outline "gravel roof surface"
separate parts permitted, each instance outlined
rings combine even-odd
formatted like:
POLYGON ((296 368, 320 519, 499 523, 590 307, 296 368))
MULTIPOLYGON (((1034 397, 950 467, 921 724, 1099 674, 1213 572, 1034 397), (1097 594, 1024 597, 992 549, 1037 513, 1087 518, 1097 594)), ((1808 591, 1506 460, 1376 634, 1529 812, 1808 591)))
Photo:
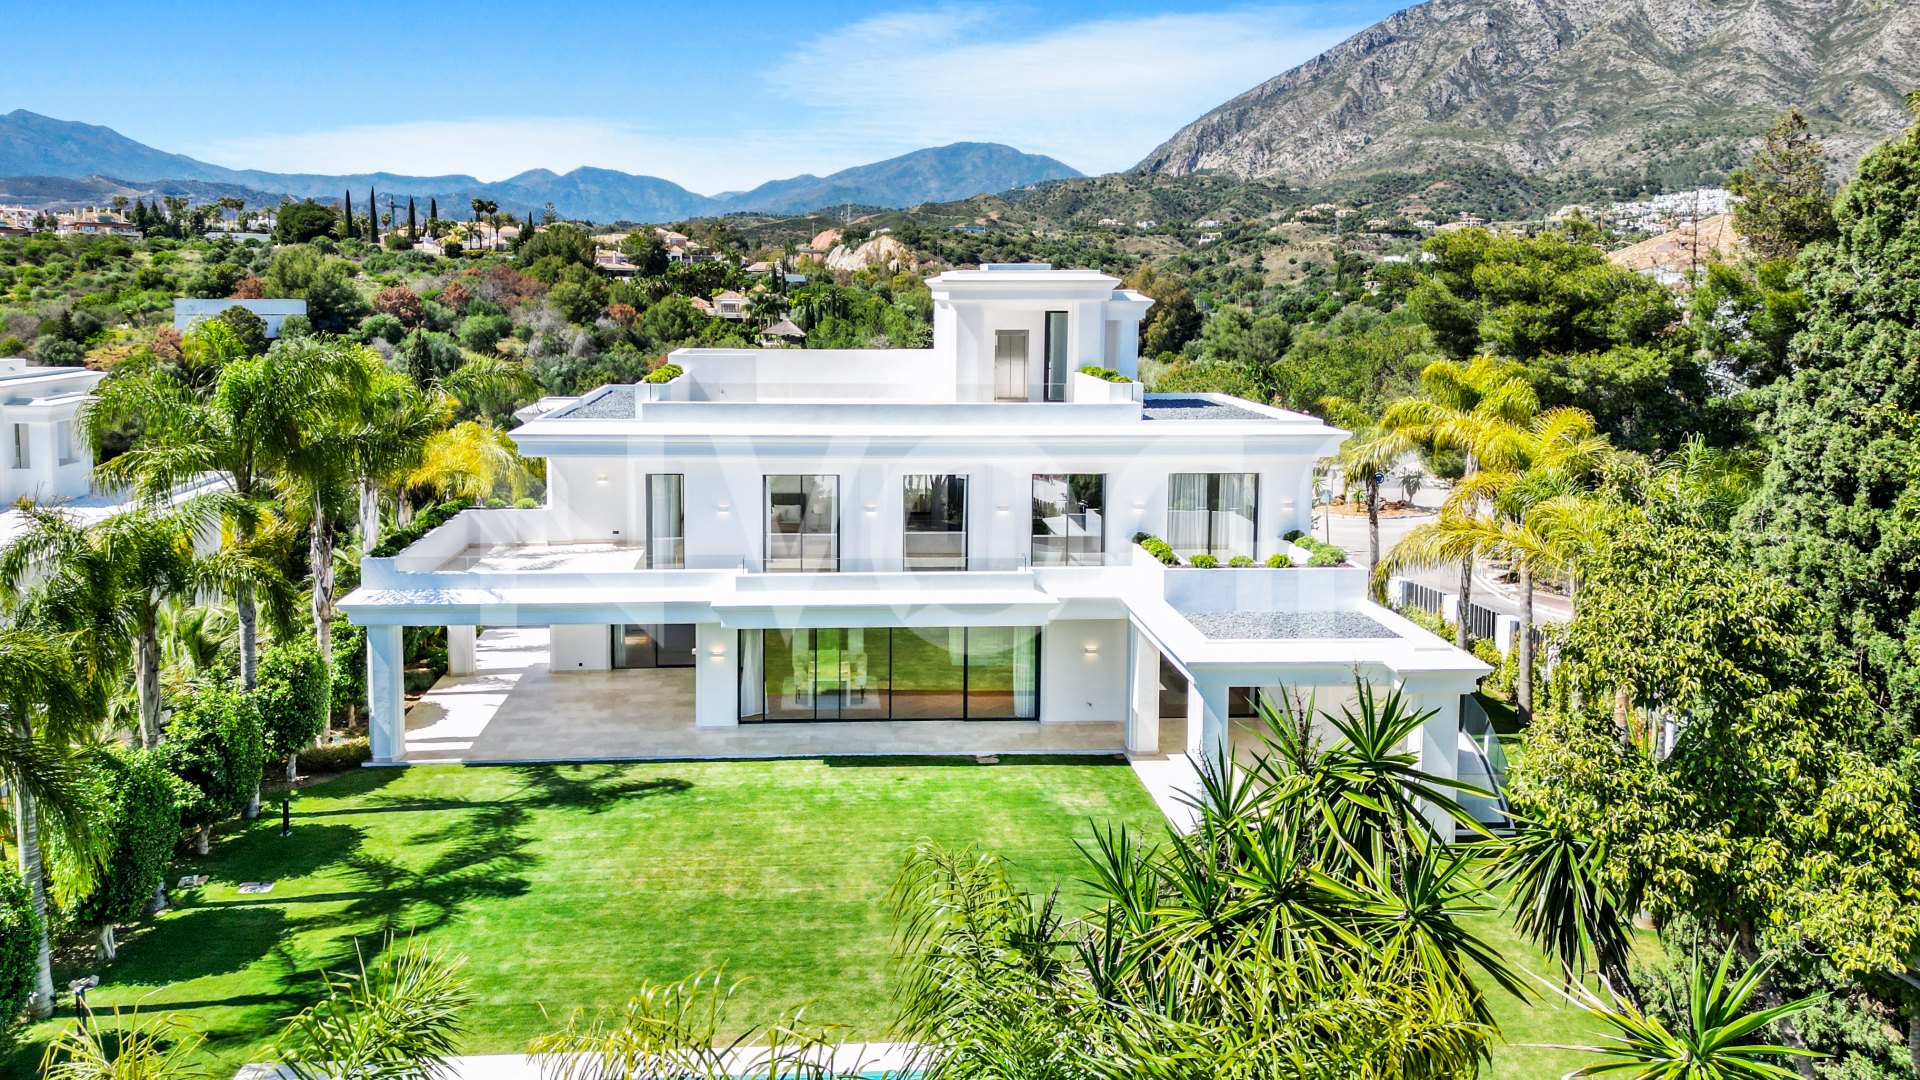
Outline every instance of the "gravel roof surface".
POLYGON ((632 387, 611 387, 596 397, 576 403, 554 413, 542 419, 634 419, 636 415, 635 395, 632 387))
POLYGON ((1211 640, 1327 639, 1389 639, 1397 636, 1393 631, 1364 613, 1343 611, 1302 612, 1238 611, 1234 612, 1185 613, 1185 618, 1211 640))
POLYGON ((1143 418, 1147 420, 1272 420, 1268 415, 1238 406, 1196 397, 1149 397, 1143 403, 1143 418))

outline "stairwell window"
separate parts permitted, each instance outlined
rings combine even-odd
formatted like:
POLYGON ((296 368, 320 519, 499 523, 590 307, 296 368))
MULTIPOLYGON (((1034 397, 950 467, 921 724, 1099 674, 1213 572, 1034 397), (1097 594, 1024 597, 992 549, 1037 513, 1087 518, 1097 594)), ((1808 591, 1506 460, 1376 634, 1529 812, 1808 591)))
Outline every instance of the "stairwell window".
POLYGON ((1067 382, 1071 367, 1068 352, 1068 313, 1064 311, 1050 311, 1045 313, 1044 354, 1045 400, 1049 402, 1064 402, 1067 398, 1067 382))
POLYGON ((903 569, 910 571, 939 570, 963 570, 967 569, 966 476, 910 473, 903 480, 903 569))
POLYGON ((76 464, 79 458, 75 448, 71 421, 58 421, 55 428, 57 459, 61 466, 76 464))
POLYGON ((792 474, 766 476, 766 528, 765 569, 769 572, 831 572, 839 569, 839 534, 838 475, 792 474))
POLYGON ((1104 550, 1104 474, 1036 474, 1033 479, 1031 559, 1034 565, 1100 565, 1104 550))

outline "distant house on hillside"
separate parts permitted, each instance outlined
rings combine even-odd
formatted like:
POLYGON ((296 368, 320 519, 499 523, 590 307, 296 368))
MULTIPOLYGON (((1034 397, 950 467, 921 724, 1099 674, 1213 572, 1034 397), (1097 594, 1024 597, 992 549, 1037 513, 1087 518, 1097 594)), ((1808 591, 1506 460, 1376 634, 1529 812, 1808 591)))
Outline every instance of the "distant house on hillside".
POLYGON ((597 247, 595 253, 595 265, 597 269, 612 276, 621 277, 630 277, 637 274, 639 268, 622 252, 615 249, 597 247))
POLYGON ((713 315, 720 318, 743 320, 747 317, 747 297, 736 291, 728 290, 713 297, 713 315))
POLYGON ((714 316, 714 307, 711 302, 703 298, 697 296, 689 298, 690 305, 698 312, 709 317, 714 316))

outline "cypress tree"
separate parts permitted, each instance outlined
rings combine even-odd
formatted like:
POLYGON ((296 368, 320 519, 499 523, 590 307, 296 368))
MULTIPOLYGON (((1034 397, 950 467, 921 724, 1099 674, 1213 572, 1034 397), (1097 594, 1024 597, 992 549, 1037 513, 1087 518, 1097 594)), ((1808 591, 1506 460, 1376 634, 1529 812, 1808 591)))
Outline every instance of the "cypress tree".
MULTIPOLYGON (((1920 423, 1920 258, 1920 124, 1869 153, 1834 207, 1837 240, 1807 248, 1799 261, 1808 309, 1805 327, 1792 344, 1794 374, 1771 386, 1762 424, 1774 447, 1760 491, 1745 510, 1743 525, 1762 564, 1796 583, 1824 610, 1833 646, 1846 651, 1879 699, 1911 722, 1920 712, 1920 423)), ((1920 91, 1908 99, 1920 114, 1920 91)))
POLYGON ((351 239, 354 235, 353 220, 353 213, 350 190, 343 193, 343 217, 341 239, 351 239))
POLYGON ((368 200, 369 234, 369 239, 376 247, 380 242, 377 202, 374 189, 370 186, 368 200))
POLYGON ((408 240, 415 242, 418 238, 416 212, 414 199, 410 195, 408 204, 407 223, 408 240))
POLYGON ((438 220, 437 207, 437 197, 430 196, 429 222, 434 222, 438 220))

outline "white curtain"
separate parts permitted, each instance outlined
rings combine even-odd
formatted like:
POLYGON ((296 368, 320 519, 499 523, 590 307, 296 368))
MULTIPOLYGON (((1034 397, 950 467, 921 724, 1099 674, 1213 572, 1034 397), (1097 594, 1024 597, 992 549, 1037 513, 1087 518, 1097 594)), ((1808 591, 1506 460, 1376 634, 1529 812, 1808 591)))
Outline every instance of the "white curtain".
POLYGON ((1187 557, 1208 552, 1208 488, 1209 474, 1171 474, 1168 479, 1168 508, 1167 535, 1163 538, 1180 556, 1187 557))
POLYGON ((1038 631, 1032 628, 1015 628, 1012 655, 1013 716, 1019 719, 1032 719, 1037 717, 1037 653, 1038 631))
POLYGON ((741 695, 740 716, 761 716, 764 711, 764 631, 755 630, 739 632, 741 656, 741 695))

